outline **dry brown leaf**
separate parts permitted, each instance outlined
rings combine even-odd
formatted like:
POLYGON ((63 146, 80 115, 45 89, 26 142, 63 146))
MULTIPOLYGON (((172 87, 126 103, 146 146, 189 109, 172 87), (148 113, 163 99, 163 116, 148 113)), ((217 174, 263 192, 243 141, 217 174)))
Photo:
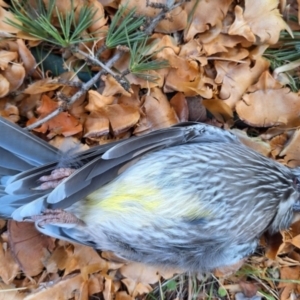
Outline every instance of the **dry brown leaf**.
POLYGON ((130 295, 134 297, 141 295, 145 293, 149 293, 152 289, 150 285, 158 282, 161 276, 159 274, 157 268, 149 266, 144 265, 139 263, 131 263, 120 268, 120 273, 125 277, 122 281, 126 286, 130 295))
POLYGON ((213 0, 211 1, 203 1, 193 2, 195 1, 186 2, 184 6, 186 11, 188 15, 192 15, 192 18, 184 32, 184 38, 187 42, 194 37, 198 33, 204 32, 210 28, 222 23, 222 21, 226 15, 231 4, 233 0, 225 0, 220 2, 219 0, 213 0), (197 5, 197 7, 194 6, 197 5))
MULTIPOLYGON (((208 33, 204 33, 197 38, 197 39, 201 45, 202 44, 205 55, 208 56, 218 53, 217 57, 218 56, 225 57, 220 55, 221 51, 222 52, 228 53, 228 48, 232 48, 239 44, 241 44, 244 40, 244 38, 239 36, 232 36, 220 33, 215 37, 212 39, 208 39, 208 41, 204 41, 202 40, 202 36, 206 35, 208 33)), ((238 60, 240 60, 247 57, 249 53, 248 51, 244 49, 240 49, 240 47, 236 47, 236 51, 239 55, 235 57, 231 55, 233 59, 238 60)))
MULTIPOLYGON (((200 71, 198 68, 193 70, 188 67, 180 70, 171 69, 169 73, 166 78, 165 84, 163 89, 165 93, 176 91, 182 92, 188 97, 200 95, 201 97, 209 99, 213 97, 213 91, 217 86, 214 81, 214 80, 206 76, 203 68, 201 66, 200 71)), ((196 67, 194 60, 192 65, 191 63, 190 66, 196 67)))
POLYGON ((128 97, 129 96, 122 95, 117 99, 118 104, 122 104, 127 105, 133 107, 137 107, 139 108, 141 106, 140 93, 141 90, 139 86, 137 85, 132 85, 133 94, 132 95, 128 97))
POLYGON ((14 285, 8 285, 4 283, 0 282, 0 291, 1 289, 0 296, 0 300, 23 300, 25 296, 24 294, 16 289, 14 285))
MULTIPOLYGON (((49 132, 48 134, 48 138, 51 138, 57 135, 61 134, 65 136, 65 137, 77 134, 77 133, 81 133, 83 129, 81 124, 78 119, 66 112, 61 112, 56 116, 48 121, 44 123, 39 127, 34 129, 34 131, 39 132, 45 133, 49 132)), ((56 109, 59 104, 51 99, 45 94, 43 94, 41 100, 41 106, 37 110, 40 116, 39 119, 31 118, 26 124, 29 125, 44 117, 56 109)))
MULTIPOLYGON (((160 22, 158 24, 155 28, 155 32, 159 32, 167 34, 183 30, 186 28, 188 20, 188 16, 185 10, 180 6, 179 6, 169 12, 168 17, 164 19, 160 22)), ((147 6, 146 10, 150 9, 147 6)))
POLYGON ((265 156, 268 157, 270 156, 271 149, 270 144, 264 141, 260 138, 259 137, 255 138, 252 138, 247 135, 246 132, 238 129, 232 129, 231 131, 236 135, 241 142, 250 148, 255 150, 255 151, 260 153, 265 156))
POLYGON ((278 254, 282 251, 283 239, 282 235, 280 233, 276 233, 275 235, 270 236, 267 234, 266 233, 267 238, 265 248, 265 256, 270 259, 273 260, 275 260, 278 254))
POLYGON ((224 121, 226 121, 233 118, 233 112, 231 108, 225 103, 225 101, 217 99, 209 99, 207 100, 203 100, 203 105, 219 122, 224 123, 224 121))
MULTIPOLYGON (((165 59, 169 61, 169 62, 172 67, 172 60, 175 60, 180 51, 180 48, 172 37, 168 35, 157 34, 153 34, 151 38, 152 40, 153 38, 152 46, 149 50, 145 55, 156 54, 154 57, 161 59, 165 59)), ((176 67, 176 63, 175 66, 173 67, 176 67)))
POLYGON ((273 158, 276 158, 280 153, 284 147, 284 144, 287 142, 288 138, 288 134, 286 133, 282 133, 272 138, 269 143, 271 148, 271 154, 273 158))
POLYGON ((234 62, 218 61, 215 62, 215 67, 217 72, 217 76, 215 80, 216 83, 220 84, 222 83, 220 92, 219 96, 230 108, 234 108, 236 104, 242 97, 247 88, 257 81, 260 76, 264 71, 268 69, 269 65, 268 61, 262 58, 256 60, 255 65, 251 66, 250 60, 244 62, 246 63, 239 64, 234 62))
POLYGON ((138 283, 139 282, 147 284, 153 284, 159 281, 160 280, 160 276, 157 267, 148 266, 140 263, 134 263, 134 262, 127 265, 125 265, 120 268, 120 272, 124 277, 129 278, 134 280, 138 283))
POLYGON ((66 242, 61 242, 62 246, 56 248, 47 262, 46 268, 53 271, 58 270, 65 270, 64 274, 69 274, 79 269, 84 279, 88 279, 90 274, 100 272, 105 273, 109 270, 114 270, 119 268, 123 264, 119 263, 110 262, 100 257, 96 250, 90 247, 78 244, 69 244, 66 242))
POLYGON ((123 86, 113 77, 110 75, 103 76, 101 78, 105 83, 105 87, 102 92, 102 95, 108 97, 113 96, 119 94, 124 95, 130 97, 133 92, 130 87, 129 90, 130 91, 125 90, 123 86))
POLYGON ((180 122, 184 122, 188 121, 189 117, 189 110, 187 100, 184 94, 182 93, 176 93, 172 98, 171 97, 170 104, 174 109, 180 122))
POLYGON ((207 112, 206 108, 203 104, 203 100, 202 97, 198 96, 194 96, 196 97, 187 97, 188 113, 189 113, 188 118, 189 121, 202 122, 206 121, 207 119, 207 112))
POLYGON ((50 254, 53 250, 55 246, 53 238, 51 238, 42 234, 36 230, 34 223, 24 222, 16 222, 12 220, 8 222, 9 242, 10 247, 15 259, 18 263, 23 272, 28 276, 33 276, 37 275, 43 271, 44 265, 44 261, 48 258, 50 254))
POLYGON ((239 284, 241 286, 243 294, 248 298, 251 298, 255 296, 258 290, 258 285, 252 282, 240 281, 239 284))
POLYGON ((0 243, 0 266, 1 264, 0 273, 0 277, 2 281, 6 284, 7 284, 11 283, 20 271, 19 266, 14 259, 11 250, 7 248, 7 243, 0 243))
POLYGON ((2 75, 0 73, 0 98, 4 97, 5 96, 9 93, 10 84, 8 80, 2 75))
POLYGON ((280 153, 280 156, 284 156, 284 160, 285 164, 292 168, 300 166, 300 129, 297 129, 287 143, 283 149, 280 153))
POLYGON ((150 94, 143 97, 142 101, 144 101, 142 108, 144 114, 141 118, 137 127, 134 132, 135 135, 145 134, 157 129, 164 128, 168 127, 175 124, 179 122, 178 118, 174 110, 171 106, 165 95, 160 89, 154 88, 150 94))
POLYGON ((84 137, 89 138, 91 139, 100 137, 109 134, 110 130, 109 124, 109 120, 104 112, 91 112, 93 113, 89 114, 85 122, 84 127, 84 137))
POLYGON ((23 40, 21 39, 17 39, 18 48, 19 54, 23 64, 26 71, 26 75, 31 74, 31 73, 34 69, 36 66, 36 61, 34 57, 30 51, 26 46, 23 40))
POLYGON ((299 277, 300 271, 300 266, 296 266, 298 267, 284 267, 280 269, 280 273, 281 277, 280 276, 281 281, 279 283, 278 288, 283 288, 280 299, 285 300, 290 299, 290 294, 296 289, 298 285, 295 283, 291 283, 291 280, 299 280, 300 276, 299 277))
POLYGON ((134 300, 135 298, 129 295, 124 291, 120 291, 122 292, 118 292, 117 291, 115 300, 134 300))
POLYGON ((139 121, 140 117, 140 113, 138 108, 136 107, 130 106, 123 104, 111 104, 113 105, 109 105, 104 108, 105 112, 106 115, 109 120, 113 132, 115 136, 127 131, 129 129, 133 127, 139 121))
POLYGON ((89 294, 90 296, 94 294, 102 292, 104 288, 104 277, 100 274, 92 274, 89 279, 88 282, 88 288, 89 294))
POLYGON ((93 16, 93 20, 92 24, 88 29, 89 32, 93 33, 93 36, 98 37, 102 37, 103 33, 101 31, 107 22, 107 18, 105 18, 105 14, 103 6, 101 3, 101 2, 93 0, 95 1, 89 1, 89 5, 95 13, 93 16))
MULTIPOLYGON (((16 105, 15 105, 11 103, 9 98, 7 97, 0 99, 0 116, 5 118, 15 123, 19 121, 19 111, 16 105)), ((0 76, 0 82, 1 80, 1 74, 0 76)))
POLYGON ((252 126, 263 127, 277 126, 282 127, 290 127, 299 126, 300 122, 298 112, 300 109, 300 96, 296 93, 291 92, 289 88, 283 88, 279 90, 270 89, 260 90, 250 94, 245 94, 242 99, 236 104, 236 110, 241 120, 252 126))
MULTIPOLYGON (((165 18, 161 21, 155 26, 154 31, 157 32, 171 33, 179 30, 183 30, 186 26, 187 22, 187 13, 180 6, 172 10, 168 14, 168 18, 165 18)), ((156 8, 151 7, 148 5, 146 0, 132 0, 128 1, 126 0, 121 0, 120 5, 127 5, 127 12, 133 8, 137 9, 136 10, 136 14, 146 16, 152 19, 158 14, 160 10, 156 8)), ((167 4, 167 0, 160 0, 159 3, 163 4, 167 4)))
POLYGON ((15 91, 22 85, 25 78, 26 73, 24 67, 20 64, 10 64, 6 69, 2 71, 2 74, 6 79, 9 83, 9 92, 11 92, 15 91))
MULTIPOLYGON (((62 299, 66 300, 70 299, 74 299, 74 293, 78 297, 80 297, 82 292, 82 286, 85 282, 81 274, 75 274, 69 275, 64 277, 64 279, 60 279, 53 282, 49 282, 44 284, 36 291, 27 296, 24 300, 38 300, 42 299, 45 300, 62 299)), ((87 298, 76 298, 79 299, 88 299, 87 298)))
POLYGON ((256 0, 245 0, 245 7, 243 11, 243 8, 237 5, 235 8, 235 20, 229 29, 228 33, 231 35, 240 35, 245 37, 249 41, 253 43, 256 42, 261 43, 274 44, 278 41, 280 32, 282 30, 287 30, 292 36, 292 33, 288 26, 284 21, 281 16, 279 11, 277 8, 278 4, 278 0, 268 0, 264 1, 256 0))
POLYGON ((115 98, 114 96, 104 96, 96 91, 92 90, 89 90, 88 93, 88 104, 89 105, 85 106, 85 109, 91 112, 96 111, 100 108, 102 108, 107 105, 112 104, 115 98))
POLYGON ((64 85, 60 83, 58 83, 57 79, 47 78, 45 78, 37 81, 27 87, 23 92, 27 94, 40 94, 46 92, 55 90, 64 85))
POLYGON ((249 87, 249 88, 247 91, 251 93, 256 91, 270 89, 278 90, 284 87, 283 86, 283 85, 270 74, 269 70, 265 70, 260 76, 259 79, 256 83, 249 87))
POLYGON ((18 33, 19 31, 19 29, 6 23, 5 19, 6 20, 7 19, 20 25, 21 25, 20 21, 19 21, 15 18, 14 14, 6 10, 2 7, 0 7, 0 37, 4 38, 5 37, 13 37, 13 35, 11 34, 18 33))
POLYGON ((300 249, 300 235, 296 235, 298 236, 293 237, 291 241, 291 243, 295 246, 300 249))
POLYGON ((2 50, 0 50, 0 68, 1 70, 5 70, 11 62, 16 60, 18 58, 18 54, 17 52, 2 50))

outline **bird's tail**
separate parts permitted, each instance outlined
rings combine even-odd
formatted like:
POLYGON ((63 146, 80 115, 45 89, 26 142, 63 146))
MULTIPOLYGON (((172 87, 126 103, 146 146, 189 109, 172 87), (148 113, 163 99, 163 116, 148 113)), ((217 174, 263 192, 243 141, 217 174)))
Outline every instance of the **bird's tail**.
POLYGON ((56 165, 61 153, 60 151, 46 142, 27 131, 12 123, 0 117, 0 200, 0 217, 5 218, 11 217, 12 212, 22 204, 30 202, 35 199, 41 197, 44 192, 36 192, 30 191, 30 193, 24 194, 21 192, 10 196, 5 190, 7 185, 15 180, 22 174, 36 173, 34 170, 46 165, 56 165))

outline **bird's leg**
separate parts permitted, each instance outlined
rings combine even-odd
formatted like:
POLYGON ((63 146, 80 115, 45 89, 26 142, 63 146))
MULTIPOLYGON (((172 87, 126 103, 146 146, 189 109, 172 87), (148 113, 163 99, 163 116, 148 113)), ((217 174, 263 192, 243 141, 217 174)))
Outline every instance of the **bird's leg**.
POLYGON ((33 189, 36 190, 42 190, 53 189, 61 183, 64 179, 68 177, 73 173, 74 173, 76 169, 68 168, 60 168, 53 170, 51 173, 51 175, 39 177, 39 181, 44 182, 38 186, 33 189))
POLYGON ((74 225, 85 226, 85 224, 82 220, 78 218, 73 214, 67 211, 60 209, 47 209, 40 215, 35 215, 31 217, 32 220, 36 222, 38 226, 43 226, 49 224, 67 224, 74 225))

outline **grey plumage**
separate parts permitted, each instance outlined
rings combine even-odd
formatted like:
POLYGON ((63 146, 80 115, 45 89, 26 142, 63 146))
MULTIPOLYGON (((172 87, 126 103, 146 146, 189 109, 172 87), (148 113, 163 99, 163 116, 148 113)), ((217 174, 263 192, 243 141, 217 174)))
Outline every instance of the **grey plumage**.
POLYGON ((293 216, 293 207, 299 204, 299 193, 296 185, 299 169, 292 170, 259 154, 240 143, 232 133, 207 125, 198 123, 180 125, 154 132, 148 135, 93 148, 74 156, 69 162, 80 160, 82 166, 54 189, 49 191, 32 191, 40 177, 51 172, 56 166, 61 153, 29 133, 0 118, 0 131, 6 133, 6 138, 0 141, 0 155, 8 151, 13 172, 9 169, 10 163, 0 163, 0 171, 4 177, 0 202, 0 214, 4 217, 19 220, 40 213, 47 208, 62 208, 74 214, 83 222, 79 224, 47 224, 38 230, 52 236, 78 242, 106 250, 110 250, 123 257, 133 260, 192 270, 209 270, 234 263, 253 252, 262 233, 268 230, 272 233, 289 227, 293 216), (21 147, 14 151, 15 144, 11 143, 10 139, 24 140, 23 146, 29 139, 31 150, 23 152, 21 147), (43 150, 43 158, 38 156, 43 150))

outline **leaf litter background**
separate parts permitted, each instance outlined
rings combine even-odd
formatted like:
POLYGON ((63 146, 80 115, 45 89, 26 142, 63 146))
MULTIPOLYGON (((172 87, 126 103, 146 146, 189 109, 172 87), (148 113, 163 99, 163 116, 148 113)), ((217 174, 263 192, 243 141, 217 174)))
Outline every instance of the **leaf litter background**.
MULTIPOLYGON (((170 67, 148 72, 156 77, 156 81, 149 81, 129 73, 126 77, 131 86, 126 90, 111 74, 101 76, 98 86, 84 92, 70 108, 32 130, 38 135, 58 147, 63 143, 85 142, 83 148, 149 132, 189 120, 205 122, 233 131, 246 144, 267 156, 291 167, 299 166, 300 139, 299 126, 300 96, 288 87, 286 74, 270 71, 270 63, 262 56, 268 47, 276 48, 281 31, 299 31, 299 23, 285 20, 281 16, 297 16, 299 11, 297 2, 247 0, 243 1, 219 0, 186 2, 167 13, 166 18, 157 25, 151 37, 153 46, 146 55, 153 54, 156 59, 167 59, 170 67)), ((181 270, 169 271, 139 264, 121 261, 110 253, 99 253, 88 247, 56 240, 39 234, 30 223, 0 222, 2 229, 0 255, 1 299, 144 299, 151 291, 154 299, 158 297, 157 289, 164 291, 163 283, 169 284, 166 296, 170 299, 201 299, 209 297, 242 299, 246 297, 264 296, 268 299, 294 299, 300 292, 300 223, 296 221, 290 230, 271 237, 266 236, 261 239, 261 253, 253 255, 236 274, 230 269, 216 271, 218 290, 209 295, 209 288, 215 286, 200 274, 195 275, 200 288, 195 292, 189 276, 175 274, 181 270)), ((82 83, 75 67, 102 46, 105 39, 103 32, 109 28, 111 19, 120 5, 128 3, 128 9, 136 7, 136 14, 146 15, 152 21, 160 10, 146 5, 145 0, 115 1, 73 0, 74 8, 79 9, 84 3, 96 9, 95 21, 87 31, 93 32, 100 29, 98 40, 79 45, 85 55, 58 48, 41 53, 43 64, 32 54, 41 41, 7 24, 5 18, 14 19, 7 3, 0 0, 0 115, 24 127, 32 124, 46 116, 63 104, 60 95, 71 97, 82 88, 82 83), (57 73, 46 66, 48 56, 52 65, 58 58, 57 73)), ((125 50, 120 59, 113 66, 120 72, 127 70, 130 56, 125 50)), ((56 3, 60 12, 69 11, 70 0, 61 0, 56 3)), ((100 60, 105 62, 119 50, 108 49, 101 54, 100 60)), ((102 67, 84 66, 90 72, 98 72, 102 67)))

